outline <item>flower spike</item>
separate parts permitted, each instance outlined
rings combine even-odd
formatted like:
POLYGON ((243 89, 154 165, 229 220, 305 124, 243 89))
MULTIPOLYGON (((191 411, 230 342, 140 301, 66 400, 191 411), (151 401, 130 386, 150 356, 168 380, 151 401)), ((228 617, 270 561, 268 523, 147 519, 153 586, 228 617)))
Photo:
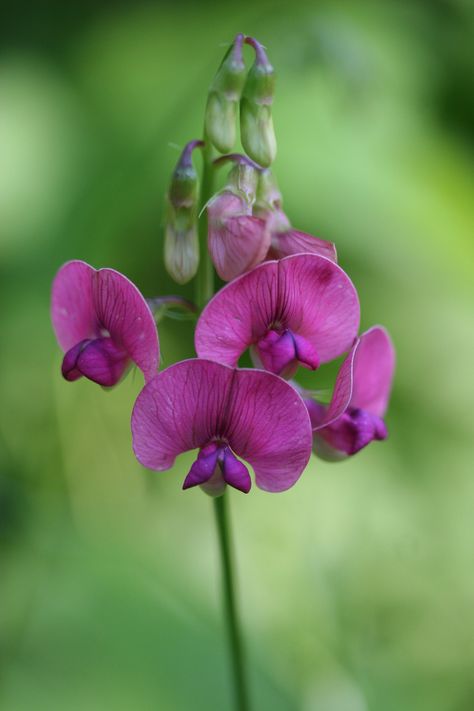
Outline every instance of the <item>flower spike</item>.
POLYGON ((358 338, 353 347, 343 363, 338 374, 331 403, 327 406, 321 404, 312 399, 305 399, 311 419, 314 433, 314 451, 319 457, 332 461, 341 459, 356 453, 372 441, 387 438, 387 430, 383 419, 388 403, 395 364, 395 354, 393 344, 387 331, 382 326, 374 326, 358 338))
POLYGON ((341 355, 351 347, 358 332, 360 311, 357 293, 350 279, 340 267, 324 257, 312 254, 298 254, 276 261, 265 262, 227 285, 211 299, 199 318, 195 335, 195 346, 198 357, 207 358, 235 367, 246 348, 253 347, 256 357, 264 367, 279 375, 290 378, 300 364, 312 369, 341 355))
POLYGON ((199 454, 183 484, 184 489, 200 485, 211 495, 220 495, 227 484, 244 492, 250 489, 250 478, 245 465, 236 457, 240 457, 253 466, 257 487, 270 492, 278 492, 290 488, 298 479, 307 464, 311 451, 311 427, 308 412, 299 394, 286 382, 270 373, 248 369, 238 370, 207 360, 193 359, 180 362, 164 370, 146 385, 138 397, 132 415, 133 448, 137 459, 146 467, 160 471, 170 468, 179 453, 199 448, 199 454))
POLYGON ((65 354, 61 370, 66 380, 73 381, 83 376, 105 387, 113 386, 118 382, 132 361, 143 371, 146 382, 155 376, 159 361, 159 340, 153 316, 145 300, 135 285, 120 273, 112 269, 95 269, 83 261, 76 260, 64 264, 53 281, 51 316, 57 339, 65 354))

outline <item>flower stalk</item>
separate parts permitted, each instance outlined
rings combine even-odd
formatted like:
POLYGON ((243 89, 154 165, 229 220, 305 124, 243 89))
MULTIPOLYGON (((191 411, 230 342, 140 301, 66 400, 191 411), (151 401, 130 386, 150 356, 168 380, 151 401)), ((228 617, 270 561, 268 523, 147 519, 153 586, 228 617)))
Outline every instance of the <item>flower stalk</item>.
POLYGON ((248 692, 244 660, 244 655, 241 637, 235 595, 235 584, 232 561, 231 537, 226 494, 213 498, 215 516, 220 550, 222 573, 223 596, 229 643, 231 652, 235 694, 235 705, 236 711, 249 711, 248 692))
MULTIPOLYGON (((228 516, 226 494, 212 498, 213 502, 220 556, 222 575, 222 589, 223 603, 232 668, 236 711, 249 711, 248 697, 243 650, 236 601, 231 545, 231 534, 228 516)), ((196 280, 195 301, 199 309, 203 309, 214 295, 214 269, 208 246, 208 216, 205 208, 214 194, 215 170, 212 144, 205 132, 204 138, 205 144, 202 151, 203 163, 201 186, 199 228, 199 265, 196 280)))

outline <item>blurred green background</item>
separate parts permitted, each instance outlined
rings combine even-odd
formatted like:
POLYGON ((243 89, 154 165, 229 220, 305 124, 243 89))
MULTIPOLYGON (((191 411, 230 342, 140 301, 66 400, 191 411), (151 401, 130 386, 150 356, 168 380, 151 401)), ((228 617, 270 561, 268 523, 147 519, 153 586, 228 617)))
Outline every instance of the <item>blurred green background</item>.
MULTIPOLYGON (((243 621, 255 711, 473 711, 474 702, 474 490, 472 437, 473 245, 474 6, 468 0, 348 2, 129 3, 87 2, 21 2, 3 7, 0 28, 0 706, 3 711, 176 711, 230 709, 230 685, 219 595, 219 573, 211 501, 197 489, 183 493, 180 485, 193 456, 183 455, 172 473, 148 473, 134 461, 128 417, 143 380, 137 373, 108 394, 85 380, 69 385, 60 378, 60 355, 49 322, 49 285, 60 264, 71 257, 122 270, 149 296, 178 291, 164 272, 162 256, 163 194, 180 145, 199 135, 207 88, 230 39, 239 31, 257 36, 266 46, 279 75, 274 115, 279 151, 275 169, 293 225, 336 242, 341 262, 361 293, 363 329, 380 322, 388 326, 397 347, 398 369, 388 420, 390 439, 337 466, 314 460, 297 485, 283 495, 230 493, 243 621)), ((163 321, 160 330, 164 366, 192 354, 192 322, 163 321)), ((324 386, 325 373, 310 376, 313 387, 324 386)))

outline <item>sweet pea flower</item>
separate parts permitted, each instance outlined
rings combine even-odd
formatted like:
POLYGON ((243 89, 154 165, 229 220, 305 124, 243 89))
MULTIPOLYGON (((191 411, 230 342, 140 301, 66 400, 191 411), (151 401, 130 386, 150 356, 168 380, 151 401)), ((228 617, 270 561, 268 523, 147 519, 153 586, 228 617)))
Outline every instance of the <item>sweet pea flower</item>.
POLYGON ((218 275, 225 281, 229 281, 249 270, 264 260, 270 245, 270 234, 263 219, 252 215, 252 209, 255 199, 259 168, 248 157, 237 155, 222 156, 216 163, 232 160, 235 164, 230 172, 226 186, 207 204, 208 226, 208 248, 218 275))
POLYGON ((212 298, 200 316, 195 333, 195 348, 199 357, 212 359, 235 368, 240 357, 247 348, 252 347, 257 362, 273 373, 289 377, 295 373, 299 364, 314 370, 321 364, 332 360, 349 350, 357 334, 359 323, 360 311, 357 293, 350 279, 340 267, 325 257, 312 254, 298 254, 276 261, 267 261, 227 285, 212 298))
POLYGON ((208 360, 192 359, 177 363, 163 371, 148 383, 137 398, 132 415, 133 449, 138 460, 146 467, 160 471, 171 468, 179 453, 199 448, 198 455, 183 483, 184 489, 200 485, 208 494, 219 496, 227 484, 247 494, 251 487, 251 480, 247 467, 236 457, 241 457, 253 467, 257 486, 265 491, 276 492, 286 490, 298 480, 310 457, 312 438, 310 419, 305 404, 297 392, 286 382, 270 373, 251 369, 235 369, 208 360))
POLYGON ((294 229, 282 208, 282 197, 271 171, 267 169, 261 172, 259 178, 257 198, 253 211, 253 215, 264 220, 270 235, 270 243, 269 250, 266 256, 267 259, 280 259, 293 254, 304 253, 319 254, 337 263, 337 256, 336 247, 333 243, 294 229))
POLYGON ((51 315, 54 330, 58 341, 65 354, 62 364, 62 374, 67 381, 74 381, 83 376, 105 387, 113 386, 120 380, 130 363, 134 362, 142 371, 147 382, 155 375, 159 360, 159 344, 157 331, 153 316, 145 300, 135 285, 119 272, 107 268, 97 270, 82 261, 76 260, 63 264, 53 282, 51 315))
POLYGON ((321 458, 333 461, 345 458, 358 452, 372 441, 385 439, 388 433, 383 419, 387 406, 391 388, 395 363, 395 354, 393 344, 387 331, 382 326, 375 326, 360 336, 355 343, 342 365, 337 377, 331 402, 328 407, 311 399, 305 399, 312 423, 314 436, 313 445, 315 453, 321 458))

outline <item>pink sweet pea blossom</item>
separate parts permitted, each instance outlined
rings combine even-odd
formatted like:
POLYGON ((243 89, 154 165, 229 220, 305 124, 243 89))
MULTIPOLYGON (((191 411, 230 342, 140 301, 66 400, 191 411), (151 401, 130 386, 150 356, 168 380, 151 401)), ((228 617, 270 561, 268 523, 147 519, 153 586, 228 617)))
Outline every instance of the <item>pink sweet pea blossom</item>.
POLYGON ((73 381, 83 376, 103 386, 110 387, 118 382, 132 361, 143 371, 146 382, 155 376, 159 360, 159 346, 157 330, 152 313, 140 292, 125 276, 112 269, 95 269, 86 263, 78 260, 65 263, 58 272, 53 282, 51 315, 56 337, 65 354, 62 365, 62 374, 66 380, 73 381))
POLYGON ((357 293, 350 279, 340 267, 325 257, 309 254, 298 254, 276 261, 268 261, 230 283, 214 296, 203 311, 196 327, 195 346, 198 357, 211 359, 235 367, 246 348, 252 347, 257 361, 271 372, 289 377, 296 371, 299 364, 312 369, 339 356, 350 348, 358 331, 360 311, 357 293))
POLYGON ((229 174, 225 187, 211 199, 207 206, 208 224, 208 246, 211 257, 217 272, 223 281, 229 281, 251 269, 264 260, 270 245, 270 234, 266 227, 265 220, 252 215, 252 208, 255 202, 257 185, 260 168, 244 155, 231 154, 217 159, 215 165, 232 162, 233 166, 229 174))
POLYGON ((331 403, 327 406, 321 404, 312 399, 304 399, 310 415, 313 428, 315 453, 323 459, 338 460, 354 454, 374 440, 384 440, 387 436, 387 430, 383 419, 387 406, 391 388, 395 363, 395 355, 393 345, 387 331, 379 326, 375 326, 360 336, 341 366, 336 382, 331 403))
POLYGON ((253 467, 257 486, 267 491, 276 492, 286 490, 296 482, 306 465, 311 453, 312 434, 308 412, 300 396, 289 384, 272 374, 257 370, 232 368, 207 360, 194 359, 177 363, 163 371, 149 382, 138 396, 132 415, 133 448, 137 459, 146 467, 160 471, 171 468, 179 453, 198 448, 199 454, 184 481, 183 488, 201 485, 209 494, 220 495, 227 484, 247 493, 251 486, 250 476, 246 467, 235 455, 245 460, 253 467))
POLYGON ((229 281, 249 270, 264 260, 270 245, 270 234, 266 227, 265 221, 257 217, 252 216, 252 207, 244 197, 228 191, 223 191, 213 198, 207 207, 208 215, 208 246, 214 265, 219 276, 225 281, 229 281))

